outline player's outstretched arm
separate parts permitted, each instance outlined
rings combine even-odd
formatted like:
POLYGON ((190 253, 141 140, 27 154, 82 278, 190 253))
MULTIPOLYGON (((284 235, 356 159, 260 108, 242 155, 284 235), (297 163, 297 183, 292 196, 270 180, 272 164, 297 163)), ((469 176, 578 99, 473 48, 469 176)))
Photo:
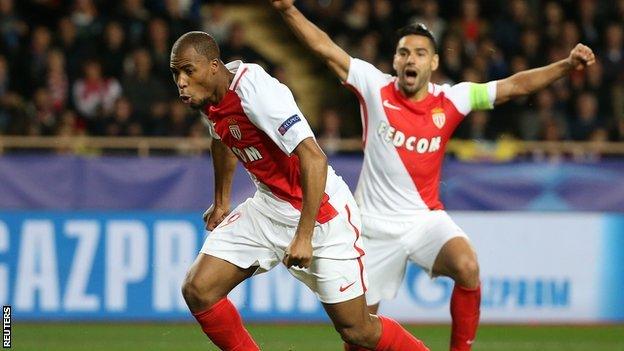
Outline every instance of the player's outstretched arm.
POLYGON ((495 104, 503 103, 511 99, 533 93, 545 87, 553 82, 569 73, 573 69, 580 70, 596 62, 594 54, 590 48, 582 44, 577 44, 571 51, 569 57, 546 66, 517 73, 505 79, 497 81, 497 90, 495 104))
POLYGON ((204 213, 204 220, 206 224, 206 229, 212 230, 230 213, 230 199, 233 177, 237 164, 237 158, 229 148, 219 140, 215 138, 212 142, 211 153, 213 160, 215 183, 215 196, 213 205, 204 213))
POLYGON ((286 267, 297 266, 303 268, 310 267, 313 252, 312 247, 312 237, 321 202, 324 194, 326 184, 328 163, 327 158, 314 139, 311 137, 304 139, 292 152, 298 156, 301 174, 302 200, 302 205, 301 214, 298 226, 293 239, 286 251, 286 255, 283 260, 286 267))
POLYGON ((269 0, 274 7, 279 11, 286 22, 297 37, 328 65, 331 70, 338 76, 341 81, 347 81, 350 62, 350 57, 345 51, 332 41, 329 36, 306 18, 294 5, 294 0, 269 0))

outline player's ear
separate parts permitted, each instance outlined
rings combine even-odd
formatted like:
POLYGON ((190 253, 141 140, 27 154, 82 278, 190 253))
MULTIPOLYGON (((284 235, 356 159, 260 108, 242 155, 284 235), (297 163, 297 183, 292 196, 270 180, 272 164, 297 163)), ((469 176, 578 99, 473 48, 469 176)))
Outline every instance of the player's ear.
POLYGON ((437 69, 439 65, 439 56, 437 53, 433 55, 432 62, 432 71, 438 70, 437 69))
POLYGON ((213 59, 212 59, 209 64, 211 74, 213 75, 217 73, 218 72, 219 64, 220 60, 217 58, 213 59))
POLYGON ((393 60, 392 66, 395 72, 398 72, 397 65, 397 54, 395 53, 393 60))

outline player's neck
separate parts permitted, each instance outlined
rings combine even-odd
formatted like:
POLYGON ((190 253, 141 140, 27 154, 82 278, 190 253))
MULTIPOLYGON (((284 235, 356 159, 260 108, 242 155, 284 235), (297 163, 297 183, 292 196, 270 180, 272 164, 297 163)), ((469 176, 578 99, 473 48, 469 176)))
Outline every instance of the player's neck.
POLYGON ((216 104, 220 103, 227 93, 231 85, 235 75, 226 68, 222 63, 219 69, 219 76, 220 76, 219 80, 221 83, 216 94, 218 102, 216 104))

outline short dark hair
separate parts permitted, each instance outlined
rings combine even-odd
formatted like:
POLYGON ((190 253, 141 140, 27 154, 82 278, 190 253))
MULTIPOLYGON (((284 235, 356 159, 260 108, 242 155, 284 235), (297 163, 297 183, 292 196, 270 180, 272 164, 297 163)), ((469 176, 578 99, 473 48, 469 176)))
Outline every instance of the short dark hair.
POLYGON ((402 38, 408 35, 418 35, 426 37, 429 39, 433 47, 435 53, 437 53, 437 45, 434 37, 430 30, 422 23, 414 23, 405 26, 396 31, 397 36, 396 41, 397 43, 402 38))
POLYGON ((191 46, 200 54, 211 60, 216 58, 220 58, 220 50, 214 38, 208 33, 200 31, 192 31, 186 33, 179 37, 173 45, 171 52, 173 53, 177 53, 191 46))

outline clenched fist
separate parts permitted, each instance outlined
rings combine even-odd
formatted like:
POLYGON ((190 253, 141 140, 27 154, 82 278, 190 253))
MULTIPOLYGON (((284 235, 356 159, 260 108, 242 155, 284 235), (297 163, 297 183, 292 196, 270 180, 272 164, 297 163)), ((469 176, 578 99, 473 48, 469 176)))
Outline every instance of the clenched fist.
POLYGON ((579 43, 572 49, 568 58, 568 61, 571 67, 577 70, 580 70, 595 63, 596 60, 593 51, 588 47, 584 45, 579 43))

